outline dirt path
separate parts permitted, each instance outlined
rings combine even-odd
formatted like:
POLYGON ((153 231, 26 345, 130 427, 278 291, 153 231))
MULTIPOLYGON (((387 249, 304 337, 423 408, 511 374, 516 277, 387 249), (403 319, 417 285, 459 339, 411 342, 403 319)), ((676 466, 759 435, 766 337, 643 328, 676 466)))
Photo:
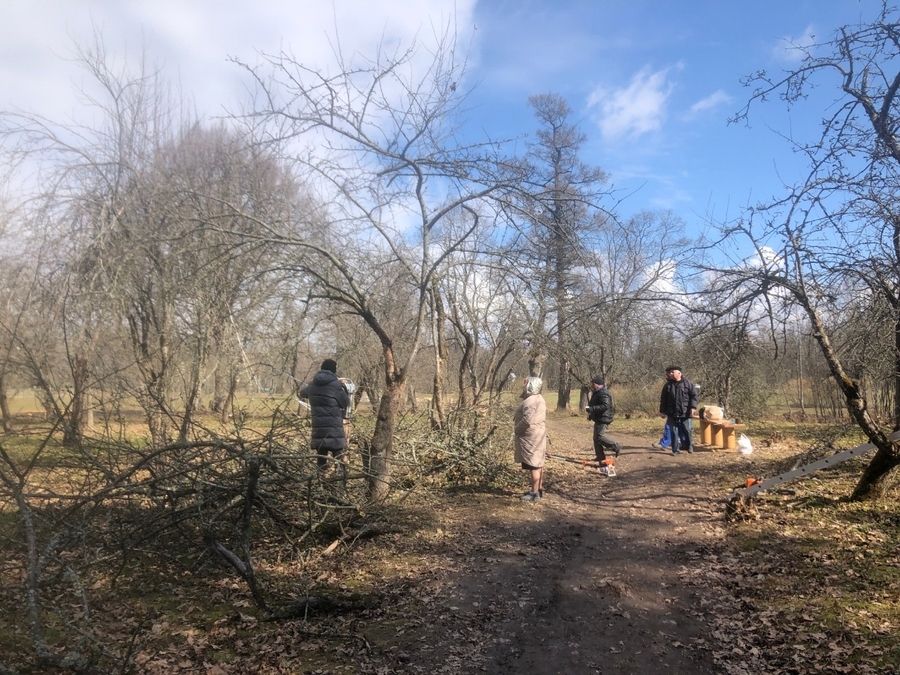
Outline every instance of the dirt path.
MULTIPOLYGON (((444 515, 437 528, 441 540, 434 543, 434 563, 416 588, 431 600, 411 604, 419 619, 401 629, 416 637, 377 650, 367 672, 426 673, 654 674, 661 673, 702 675, 716 672, 709 640, 713 627, 704 623, 691 564, 722 533, 722 505, 706 492, 709 482, 702 477, 713 453, 700 451, 676 456, 649 448, 649 440, 611 434, 624 444, 616 478, 609 478, 575 464, 552 460, 546 469, 545 498, 533 504, 519 502, 516 495, 464 495, 444 515)), ((551 453, 589 459, 589 430, 550 421, 551 453)))

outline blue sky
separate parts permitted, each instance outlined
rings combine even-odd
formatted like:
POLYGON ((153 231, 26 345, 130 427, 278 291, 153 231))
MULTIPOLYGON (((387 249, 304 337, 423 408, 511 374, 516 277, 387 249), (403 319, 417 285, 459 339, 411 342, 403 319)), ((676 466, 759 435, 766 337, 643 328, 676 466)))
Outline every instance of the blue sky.
POLYGON ((744 104, 749 91, 740 86, 739 78, 760 69, 790 68, 794 55, 788 46, 826 38, 839 26, 875 17, 880 0, 758 0, 752 3, 717 0, 338 0, 0 0, 0 109, 18 108, 62 121, 79 114, 73 87, 83 76, 70 60, 74 41, 87 44, 95 26, 117 59, 138 59, 143 49, 204 113, 213 115, 236 105, 242 95, 242 75, 228 60, 229 55, 253 62, 257 52, 289 47, 301 60, 320 65, 328 63, 336 34, 344 48, 371 54, 380 40, 427 40, 432 27, 454 16, 461 44, 467 49, 471 84, 477 83, 466 122, 471 133, 507 138, 535 130, 527 97, 552 91, 567 98, 589 139, 582 159, 605 169, 622 196, 629 195, 621 208, 625 214, 644 209, 670 209, 684 219, 690 232, 699 230, 706 219, 736 218, 742 207, 781 193, 781 182, 796 180, 802 167, 776 132, 812 135, 824 106, 834 99, 831 89, 822 88, 818 99, 789 112, 776 100, 754 110, 750 127, 727 125, 726 120, 744 104))

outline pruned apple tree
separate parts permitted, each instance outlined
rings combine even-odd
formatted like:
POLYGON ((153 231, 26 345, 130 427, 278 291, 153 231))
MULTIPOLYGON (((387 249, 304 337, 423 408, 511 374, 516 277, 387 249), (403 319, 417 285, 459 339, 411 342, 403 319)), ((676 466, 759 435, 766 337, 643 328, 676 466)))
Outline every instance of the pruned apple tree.
POLYGON ((900 444, 889 440, 890 431, 900 428, 900 211, 897 206, 900 182, 900 12, 885 2, 871 21, 842 26, 811 44, 793 46, 800 64, 780 73, 757 72, 744 81, 753 90, 748 101, 732 121, 751 123, 753 110, 773 98, 789 109, 800 105, 821 107, 821 125, 807 136, 798 130, 783 136, 795 154, 805 159, 806 171, 794 177, 785 176, 785 196, 749 207, 739 221, 723 224, 720 250, 746 251, 746 257, 727 268, 716 265, 715 274, 731 283, 734 303, 763 300, 775 304, 787 303, 801 311, 843 397, 849 417, 878 449, 853 490, 853 499, 876 498, 885 492, 890 474, 900 463, 900 444), (847 326, 847 320, 865 315, 881 317, 866 326, 870 333, 882 332, 892 355, 892 365, 877 373, 867 369, 859 350, 859 326, 847 326), (894 402, 886 417, 872 408, 872 382, 891 381, 894 402))
POLYGON ((357 54, 350 58, 335 48, 335 70, 311 68, 288 52, 265 55, 259 64, 243 64, 257 89, 251 108, 242 117, 259 140, 278 150, 317 192, 322 209, 289 221, 263 221, 268 242, 292 253, 285 265, 310 282, 308 300, 357 317, 374 333, 381 347, 384 382, 374 431, 365 458, 370 499, 381 500, 389 491, 393 437, 410 374, 431 331, 429 310, 433 281, 445 260, 465 243, 491 210, 491 199, 500 196, 513 181, 494 144, 463 141, 458 127, 464 103, 465 61, 457 50, 455 35, 448 27, 429 45, 417 43, 390 51, 384 46, 369 58, 357 54), (397 302, 412 309, 410 321, 395 325, 391 319, 397 302), (452 214, 455 225, 453 237, 442 237, 452 214), (386 286, 392 290, 387 298, 378 291, 386 286))

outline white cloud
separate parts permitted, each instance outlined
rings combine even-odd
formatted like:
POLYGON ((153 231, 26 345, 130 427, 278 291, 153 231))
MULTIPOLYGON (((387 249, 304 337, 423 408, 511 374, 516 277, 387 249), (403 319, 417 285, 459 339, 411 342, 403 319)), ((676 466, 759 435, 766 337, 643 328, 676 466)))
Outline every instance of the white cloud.
POLYGON ((720 89, 710 95, 698 101, 692 105, 689 111, 689 117, 692 117, 702 112, 713 109, 719 106, 731 103, 733 99, 724 90, 720 89))
POLYGON ((776 61, 794 63, 800 62, 804 58, 806 51, 814 45, 816 40, 815 29, 810 24, 799 37, 788 36, 781 38, 773 49, 772 54, 776 61))
POLYGON ((462 31, 472 25, 475 0, 331 0, 324 2, 286 2, 282 0, 197 0, 187 3, 182 0, 94 0, 82 3, 69 0, 3 0, 4 21, 0 23, 0 109, 20 108, 58 119, 75 106, 73 84, 82 84, 86 75, 70 60, 75 44, 91 46, 93 26, 102 33, 104 42, 119 62, 137 63, 145 46, 149 64, 161 65, 166 80, 178 83, 185 97, 194 100, 200 113, 219 114, 242 96, 245 79, 240 69, 227 60, 230 55, 255 64, 257 51, 276 53, 284 49, 315 69, 333 64, 333 50, 339 45, 346 57, 373 56, 379 44, 390 50, 416 39, 429 45, 442 27, 453 21, 462 31))
POLYGON ((783 268, 784 261, 781 255, 769 246, 761 246, 757 253, 745 259, 743 263, 743 267, 751 269, 767 269, 774 272, 783 268))
POLYGON ((588 98, 588 107, 597 111, 596 120, 604 139, 632 138, 661 128, 666 115, 666 104, 674 87, 667 79, 671 68, 651 72, 650 68, 645 68, 634 75, 627 87, 613 90, 601 86, 596 88, 588 98))
POLYGON ((673 296, 680 295, 684 292, 676 285, 675 276, 677 269, 677 265, 675 261, 671 259, 666 259, 658 262, 645 269, 642 275, 642 280, 650 280, 649 289, 662 296, 673 296))

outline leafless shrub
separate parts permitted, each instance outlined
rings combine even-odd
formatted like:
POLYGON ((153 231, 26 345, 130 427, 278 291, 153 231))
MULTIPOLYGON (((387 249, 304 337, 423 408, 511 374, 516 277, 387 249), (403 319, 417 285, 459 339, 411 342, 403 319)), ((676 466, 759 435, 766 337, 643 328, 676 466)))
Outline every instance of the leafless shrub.
POLYGON ((404 488, 418 485, 439 486, 469 486, 492 487, 506 483, 513 475, 510 462, 512 455, 510 430, 496 416, 496 411, 464 409, 450 413, 445 427, 437 430, 430 425, 427 411, 417 415, 406 415, 401 427, 405 433, 398 434, 395 449, 398 465, 398 484, 404 488))
POLYGON ((17 599, 27 621, 35 666, 64 667, 76 672, 127 672, 136 649, 146 636, 146 622, 132 616, 131 633, 117 635, 115 644, 101 634, 93 620, 97 594, 122 601, 136 590, 129 585, 169 570, 196 570, 223 565, 242 579, 262 614, 275 618, 291 616, 315 599, 287 597, 257 571, 251 551, 262 539, 300 555, 317 547, 316 533, 327 530, 349 533, 361 518, 355 497, 362 492, 362 474, 352 469, 345 480, 335 480, 336 473, 320 472, 309 446, 307 422, 277 409, 268 428, 256 431, 244 426, 225 436, 195 427, 192 441, 154 447, 139 442, 95 441, 68 449, 50 435, 32 449, 0 447, 0 504, 15 515, 15 526, 4 528, 14 572, 7 577, 22 579, 17 599))

